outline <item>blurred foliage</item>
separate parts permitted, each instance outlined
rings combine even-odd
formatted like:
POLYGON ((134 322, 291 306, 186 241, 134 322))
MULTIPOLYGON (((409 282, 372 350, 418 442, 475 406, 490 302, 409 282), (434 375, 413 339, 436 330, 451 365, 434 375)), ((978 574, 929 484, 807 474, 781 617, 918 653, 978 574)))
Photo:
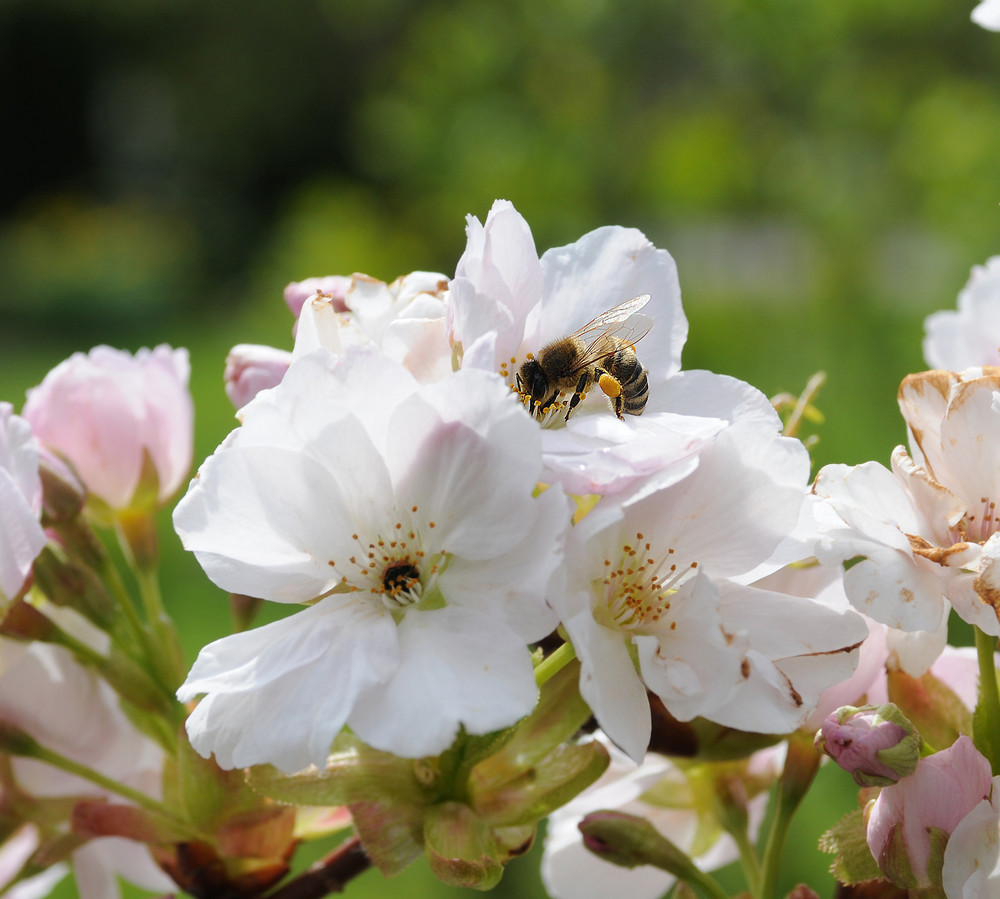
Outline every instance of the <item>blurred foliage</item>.
MULTIPOLYGON (((634 224, 677 257, 691 331, 684 363, 746 378, 770 394, 801 390, 814 370, 828 371, 817 462, 885 460, 904 434, 894 401, 901 376, 921 367, 922 318, 934 309, 951 307, 972 266, 1000 250, 1000 38, 970 25, 968 5, 948 0, 720 0, 699 4, 670 0, 510 0, 469 4, 454 0, 5 0, 0 5, 0 113, 8 126, 0 154, 0 393, 20 407, 24 391, 67 354, 103 341, 132 349, 165 341, 190 347, 199 417, 196 456, 208 454, 234 422, 220 387, 224 352, 237 341, 289 345, 291 320, 280 299, 283 284, 309 276, 364 271, 387 280, 417 267, 451 273, 464 245, 464 215, 484 217, 494 197, 510 198, 530 222, 539 250, 567 243, 603 223, 634 224)), ((227 628, 226 604, 179 549, 165 519, 166 581, 191 654, 227 628)), ((819 859, 811 832, 789 858, 819 859)))

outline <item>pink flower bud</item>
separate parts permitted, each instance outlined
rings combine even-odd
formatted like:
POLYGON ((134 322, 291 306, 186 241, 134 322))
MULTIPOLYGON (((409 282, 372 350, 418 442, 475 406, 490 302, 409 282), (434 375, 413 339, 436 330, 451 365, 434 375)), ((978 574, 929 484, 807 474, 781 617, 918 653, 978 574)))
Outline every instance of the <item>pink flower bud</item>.
POLYGON ((0 402, 0 600, 15 598, 23 588, 34 561, 45 545, 46 538, 39 522, 42 502, 42 489, 38 469, 39 449, 28 422, 14 414, 10 404, 0 402))
POLYGON ((944 846, 948 836, 968 813, 990 793, 992 778, 989 761, 978 752, 970 738, 962 735, 951 747, 921 760, 913 774, 882 790, 870 809, 867 824, 867 842, 872 853, 885 875, 897 885, 910 889, 923 888, 940 883, 944 846))
POLYGON ((335 275, 331 276, 308 278, 299 282, 293 282, 287 285, 284 291, 284 300, 297 320, 306 300, 319 294, 330 297, 333 302, 334 311, 341 312, 347 312, 348 308, 345 302, 347 292, 352 282, 352 277, 335 275))
POLYGON ((256 396, 259 391, 276 386, 282 379, 290 364, 292 356, 289 352, 268 346, 243 344, 234 346, 227 357, 224 374, 226 394, 236 409, 240 409, 256 396))
POLYGON ((189 364, 187 351, 162 345, 153 350, 141 349, 134 355, 100 345, 86 354, 76 353, 47 374, 41 385, 29 391, 24 413, 38 438, 70 463, 93 498, 114 510, 157 505, 166 501, 181 484, 190 467, 192 454, 193 405, 188 389, 189 364))
POLYGON ((887 786, 913 773, 919 758, 921 743, 919 735, 895 705, 890 703, 883 706, 869 706, 858 708, 845 706, 828 716, 816 736, 815 747, 830 756, 840 767, 849 772, 860 786, 887 786))

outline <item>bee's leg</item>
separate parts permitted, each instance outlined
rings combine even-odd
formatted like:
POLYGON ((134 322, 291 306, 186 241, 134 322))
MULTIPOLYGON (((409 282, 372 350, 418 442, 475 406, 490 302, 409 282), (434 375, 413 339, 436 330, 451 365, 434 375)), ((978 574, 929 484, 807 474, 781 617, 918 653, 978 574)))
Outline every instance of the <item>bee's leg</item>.
POLYGON ((568 421, 571 413, 581 400, 589 378, 589 372, 584 371, 581 375, 571 400, 564 420, 568 421))

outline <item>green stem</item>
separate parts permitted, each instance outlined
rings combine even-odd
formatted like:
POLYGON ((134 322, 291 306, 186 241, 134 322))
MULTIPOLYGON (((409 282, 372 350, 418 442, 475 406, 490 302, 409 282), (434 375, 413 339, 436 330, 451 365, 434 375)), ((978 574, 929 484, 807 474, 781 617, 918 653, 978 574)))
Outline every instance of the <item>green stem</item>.
POLYGON ((791 820, 814 778, 819 766, 821 755, 813 748, 811 736, 798 732, 789 737, 786 761, 777 789, 775 810, 763 857, 763 875, 754 899, 775 899, 782 852, 791 820))
POLYGON ((761 877, 761 864, 755 848, 750 841, 746 830, 731 834, 737 844, 746 880, 751 894, 756 895, 760 887, 761 877))
POLYGON ((31 757, 64 771, 82 778, 133 803, 172 828, 196 838, 201 836, 188 822, 176 816, 168 807, 144 793, 112 779, 91 768, 76 762, 37 743, 31 757))
POLYGON ((565 642, 541 662, 535 669, 536 686, 541 687, 572 660, 576 658, 575 650, 570 642, 565 642))
POLYGON ((998 685, 995 664, 996 639, 975 628, 975 641, 979 666, 979 699, 974 718, 974 733, 976 746, 990 761, 993 775, 1000 773, 1000 691, 998 685))
POLYGON ((183 682, 186 672, 183 654, 176 628, 164 609, 156 570, 140 565, 136 569, 136 575, 149 624, 160 645, 160 653, 152 661, 161 679, 168 688, 173 691, 183 682))

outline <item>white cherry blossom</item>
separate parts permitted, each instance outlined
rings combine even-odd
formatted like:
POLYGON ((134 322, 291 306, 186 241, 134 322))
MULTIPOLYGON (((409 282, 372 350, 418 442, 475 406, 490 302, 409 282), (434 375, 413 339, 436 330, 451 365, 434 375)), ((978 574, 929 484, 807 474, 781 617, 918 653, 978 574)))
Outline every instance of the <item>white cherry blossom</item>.
POLYGON ((746 730, 788 732, 798 726, 825 687, 850 674, 854 664, 853 650, 867 632, 858 618, 807 599, 741 583, 759 569, 797 526, 805 495, 809 459, 799 442, 775 436, 768 426, 752 421, 730 425, 699 456, 697 469, 681 480, 654 477, 619 502, 606 498, 572 531, 567 548, 566 585, 554 583, 553 600, 581 660, 581 691, 605 732, 636 761, 642 758, 651 732, 646 687, 658 696, 674 716, 684 721, 699 716, 746 730))
MULTIPOLYGON (((925 321, 924 354, 927 363, 930 367, 959 372, 969 367, 1000 364, 1000 256, 991 257, 983 266, 974 266, 968 282, 958 296, 957 310, 941 310, 929 315, 925 321)), ((1000 5, 997 5, 997 26, 1000 30, 1000 5)))
MULTIPOLYGON (((450 284, 448 310, 462 367, 499 372, 513 392, 517 390, 521 366, 548 345, 560 341, 627 299, 647 293, 650 298, 638 314, 653 327, 634 348, 647 376, 649 395, 643 413, 615 420, 610 399, 595 385, 566 419, 571 389, 547 410, 535 410, 544 427, 543 450, 548 476, 575 492, 608 494, 625 491, 651 470, 670 469, 676 479, 691 471, 696 453, 728 422, 747 419, 766 421, 777 431, 780 427, 776 414, 763 394, 741 381, 707 372, 680 372, 680 355, 687 333, 675 263, 666 250, 656 248, 639 230, 620 227, 598 228, 568 246, 547 250, 539 259, 528 224, 508 201, 497 200, 484 223, 469 215, 467 246, 450 284)), ((623 336, 645 330, 622 322, 623 336)))
POLYGON ((350 346, 361 345, 376 348, 408 369, 418 381, 427 382, 440 380, 452 372, 452 349, 447 330, 446 311, 447 277, 438 273, 417 271, 401 277, 388 284, 363 274, 353 274, 341 297, 318 294, 306 300, 302 306, 297 328, 294 356, 305 355, 322 346, 340 355, 350 346))
POLYGON ((1000 439, 999 368, 982 368, 959 373, 932 371, 906 377, 900 388, 899 403, 910 434, 910 453, 902 445, 893 452, 891 472, 874 461, 853 467, 838 465, 824 467, 815 481, 814 492, 826 505, 825 534, 817 552, 823 561, 834 563, 864 557, 846 571, 844 581, 848 596, 858 609, 893 628, 909 631, 938 631, 952 606, 963 619, 992 635, 1000 635, 996 606, 1000 599, 1000 536, 1000 517, 995 509, 1000 493, 1000 473, 995 465, 994 449, 1000 439))
POLYGON ((289 772, 325 760, 330 743, 345 723, 370 745, 405 756, 435 755, 448 747, 460 727, 480 734, 512 724, 532 709, 537 695, 527 643, 549 634, 556 620, 544 600, 548 579, 561 560, 563 534, 570 520, 568 501, 557 487, 533 496, 541 470, 539 431, 499 379, 485 372, 459 372, 439 383, 420 385, 406 370, 382 356, 356 348, 337 358, 323 349, 296 359, 280 386, 261 394, 243 410, 243 423, 205 464, 175 513, 175 528, 214 582, 226 590, 310 607, 272 624, 216 641, 203 649, 178 695, 185 699, 207 693, 187 722, 193 746, 228 767, 270 762, 289 772))
MULTIPOLYGON (((595 736, 609 749, 611 765, 598 781, 548 818, 541 872, 546 889, 554 899, 599 899, 618 894, 634 899, 655 899, 666 894, 677 878, 648 864, 629 869, 607 862, 585 848, 577 825, 587 814, 601 810, 614 810, 647 818, 659 832, 684 851, 693 855, 701 871, 712 871, 739 858, 739 850, 732 838, 712 818, 712 809, 699 802, 699 792, 684 769, 663 756, 651 752, 637 765, 598 732, 595 736)), ((784 746, 757 752, 748 759, 743 771, 747 781, 756 781, 756 788, 750 787, 748 804, 750 839, 754 839, 765 812, 768 786, 779 774, 784 746)), ((710 776, 705 765, 695 775, 710 776)), ((701 790, 702 797, 711 791, 701 790)))

